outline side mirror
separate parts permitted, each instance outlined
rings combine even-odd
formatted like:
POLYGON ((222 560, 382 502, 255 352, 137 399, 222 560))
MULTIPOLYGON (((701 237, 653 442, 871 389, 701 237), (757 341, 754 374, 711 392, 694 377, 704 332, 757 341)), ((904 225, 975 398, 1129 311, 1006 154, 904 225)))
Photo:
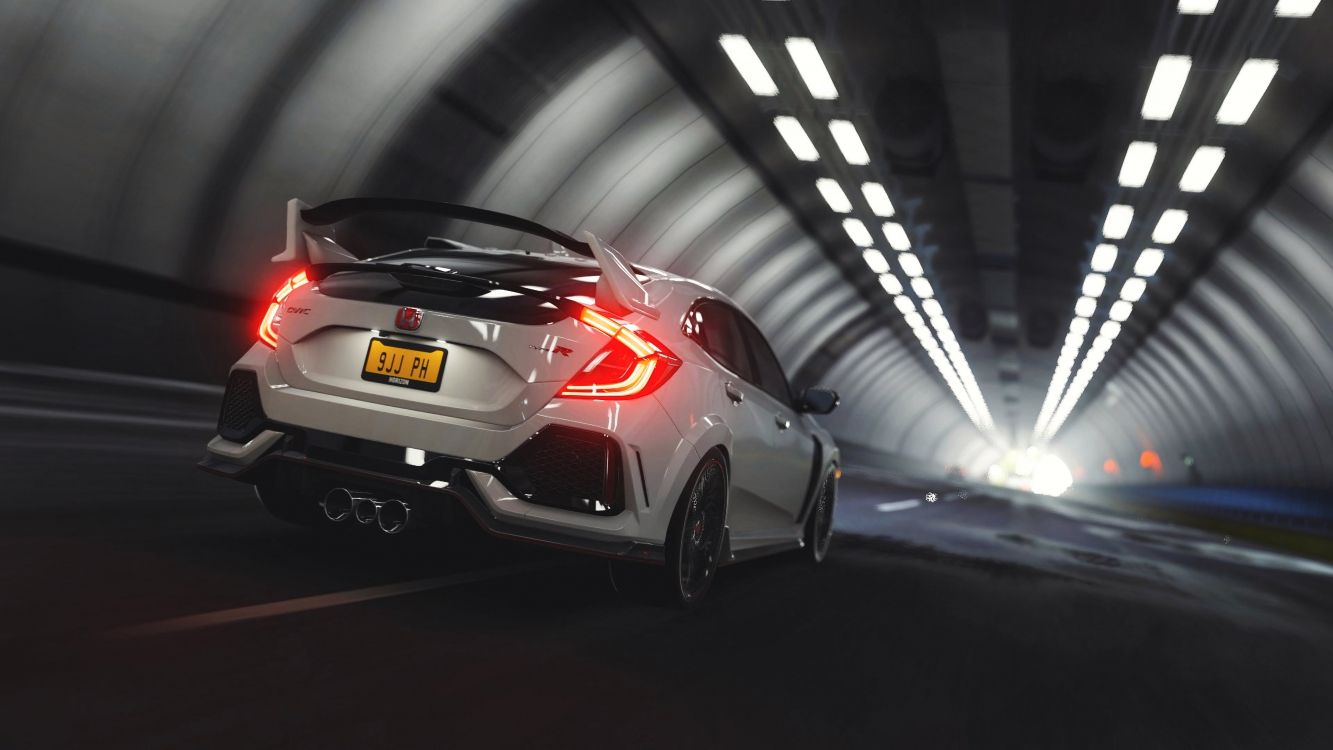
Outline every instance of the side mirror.
POLYGON ((817 414, 827 414, 833 411, 840 403, 840 398, 836 391, 823 388, 807 388, 801 395, 799 407, 802 412, 817 414))

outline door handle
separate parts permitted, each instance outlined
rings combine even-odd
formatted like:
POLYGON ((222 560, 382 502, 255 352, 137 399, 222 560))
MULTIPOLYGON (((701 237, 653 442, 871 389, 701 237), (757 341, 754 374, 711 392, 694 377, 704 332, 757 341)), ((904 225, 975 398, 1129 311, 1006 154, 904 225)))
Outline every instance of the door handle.
POLYGON ((735 406, 744 402, 744 393, 739 390, 732 381, 727 381, 724 385, 724 389, 727 396, 735 406))
POLYGON ((790 420, 785 415, 778 413, 780 414, 775 414, 775 423, 779 430, 784 431, 790 427, 790 420))

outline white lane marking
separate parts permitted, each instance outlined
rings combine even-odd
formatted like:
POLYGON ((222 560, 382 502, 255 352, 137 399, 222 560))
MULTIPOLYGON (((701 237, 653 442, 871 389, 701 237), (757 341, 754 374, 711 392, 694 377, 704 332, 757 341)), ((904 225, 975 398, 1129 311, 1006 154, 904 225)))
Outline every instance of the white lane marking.
POLYGON ((111 630, 111 636, 130 637, 158 635, 217 626, 375 600, 489 580, 572 564, 544 562, 502 567, 438 577, 284 600, 162 620, 111 630))
POLYGON ((56 379, 143 387, 153 389, 165 389, 209 395, 221 395, 224 389, 220 385, 190 381, 103 371, 4 361, 0 363, 0 374, 29 377, 35 375, 43 380, 56 379))
POLYGON ((204 420, 194 420, 97 412, 79 412, 37 407, 9 406, 0 406, 0 416, 27 417, 49 420, 58 420, 135 425, 139 426, 210 430, 216 427, 215 422, 204 420))
POLYGON ((880 503, 875 506, 876 510, 882 512, 891 512, 911 509, 921 505, 920 499, 909 499, 905 500, 880 503))

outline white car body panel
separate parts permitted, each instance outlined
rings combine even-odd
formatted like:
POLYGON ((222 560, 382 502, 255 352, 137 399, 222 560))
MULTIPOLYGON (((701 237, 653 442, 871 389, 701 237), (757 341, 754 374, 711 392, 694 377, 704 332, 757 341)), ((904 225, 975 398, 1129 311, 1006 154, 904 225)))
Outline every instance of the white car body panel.
MULTIPOLYGON (((683 362, 678 370, 651 395, 625 400, 561 398, 556 395, 610 340, 604 333, 570 317, 538 325, 487 320, 425 310, 418 330, 395 331, 397 306, 323 294, 320 281, 299 288, 283 300, 276 349, 257 342, 233 367, 256 372, 263 413, 272 423, 477 461, 499 462, 548 425, 563 425, 605 433, 617 443, 624 465, 624 511, 603 516, 527 502, 491 473, 468 471, 471 484, 491 515, 510 525, 587 540, 624 540, 662 546, 675 505, 704 453, 717 447, 726 453, 732 482, 727 517, 732 553, 801 542, 804 508, 838 457, 832 439, 813 419, 726 369, 682 330, 682 321, 698 299, 712 299, 735 307, 715 289, 649 269, 640 270, 649 277, 643 286, 658 319, 634 309, 617 318, 648 332, 683 362), (446 352, 438 393, 361 379, 361 370, 372 337, 437 345, 446 352), (728 388, 745 396, 739 403, 728 395, 728 388)), ((216 437, 209 445, 209 459, 239 469, 261 459, 276 441, 267 431, 243 444, 216 437)), ((598 274, 596 262, 567 258, 552 262, 568 263, 598 274)), ((430 262, 449 263, 449 249, 430 262)))

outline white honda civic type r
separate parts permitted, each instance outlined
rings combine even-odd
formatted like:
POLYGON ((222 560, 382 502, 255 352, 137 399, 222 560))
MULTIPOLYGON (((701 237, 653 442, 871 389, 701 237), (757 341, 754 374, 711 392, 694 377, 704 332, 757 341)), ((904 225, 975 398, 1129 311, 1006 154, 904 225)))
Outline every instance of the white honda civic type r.
POLYGON ((830 540, 840 454, 830 436, 810 416, 830 412, 839 402, 835 392, 813 388, 793 394, 776 357, 754 323, 717 289, 655 269, 635 266, 588 232, 584 242, 524 219, 466 206, 400 199, 351 198, 311 207, 293 199, 288 206, 287 248, 273 259, 300 268, 274 295, 258 329, 258 340, 230 371, 217 428, 201 466, 210 472, 253 484, 264 506, 279 519, 305 524, 360 523, 393 534, 418 524, 474 521, 492 535, 662 566, 668 595, 687 607, 705 595, 720 564, 801 547, 817 562, 824 559, 830 540), (360 259, 333 240, 334 223, 401 215, 482 223, 525 233, 554 243, 549 252, 480 248, 433 236, 411 240, 423 246, 360 259))

